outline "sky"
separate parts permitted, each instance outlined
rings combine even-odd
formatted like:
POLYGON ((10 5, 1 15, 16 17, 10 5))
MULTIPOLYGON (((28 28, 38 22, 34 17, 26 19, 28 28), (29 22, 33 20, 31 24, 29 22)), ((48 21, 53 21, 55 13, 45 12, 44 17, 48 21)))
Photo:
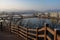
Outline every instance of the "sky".
POLYGON ((14 10, 39 10, 39 11, 43 10, 56 9, 60 9, 60 0, 0 0, 0 10, 7 10, 5 9, 14 10))

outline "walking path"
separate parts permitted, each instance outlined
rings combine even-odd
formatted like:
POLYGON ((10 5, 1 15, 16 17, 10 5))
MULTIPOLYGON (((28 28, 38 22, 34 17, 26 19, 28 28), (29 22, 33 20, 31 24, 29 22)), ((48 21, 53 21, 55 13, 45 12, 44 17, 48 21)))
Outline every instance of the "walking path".
POLYGON ((19 37, 18 39, 17 36, 14 34, 13 34, 5 32, 0 32, 0 40, 23 40, 23 38, 19 37))

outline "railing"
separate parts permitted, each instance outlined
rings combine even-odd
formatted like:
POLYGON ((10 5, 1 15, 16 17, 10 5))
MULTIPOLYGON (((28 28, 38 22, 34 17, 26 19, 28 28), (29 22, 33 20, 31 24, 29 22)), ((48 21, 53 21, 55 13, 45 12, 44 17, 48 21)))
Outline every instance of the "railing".
MULTIPOLYGON (((48 40, 46 39, 51 40, 52 40, 52 39, 47 33, 47 31, 52 35, 53 35, 54 38, 53 39, 54 40, 60 40, 60 39, 57 38, 59 37, 56 32, 58 31, 56 29, 52 30, 51 28, 45 26, 42 28, 38 28, 34 29, 30 28, 26 28, 21 26, 12 26, 11 31, 12 32, 18 35, 19 36, 23 37, 25 40, 31 40, 29 39, 34 40, 39 40, 39 38, 42 38, 45 40, 48 40)), ((40 40, 41 40, 42 39, 40 39, 40 40)))

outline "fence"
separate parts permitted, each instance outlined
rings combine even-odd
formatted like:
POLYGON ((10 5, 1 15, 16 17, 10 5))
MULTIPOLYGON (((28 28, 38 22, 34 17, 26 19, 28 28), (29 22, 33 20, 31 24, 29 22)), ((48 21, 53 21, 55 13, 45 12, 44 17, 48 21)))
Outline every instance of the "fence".
POLYGON ((27 28, 20 26, 13 25, 15 26, 13 26, 12 24, 11 28, 11 32, 12 32, 18 35, 19 36, 23 37, 25 40, 42 40, 40 39, 46 40, 60 40, 60 36, 57 35, 57 30, 56 29, 52 29, 48 27, 45 26, 41 28, 31 29, 33 28, 27 28), (52 38, 53 36, 53 39, 49 36, 51 35, 47 35, 50 33, 52 36, 53 34, 52 38), (49 33, 48 33, 48 32, 49 32, 49 33))

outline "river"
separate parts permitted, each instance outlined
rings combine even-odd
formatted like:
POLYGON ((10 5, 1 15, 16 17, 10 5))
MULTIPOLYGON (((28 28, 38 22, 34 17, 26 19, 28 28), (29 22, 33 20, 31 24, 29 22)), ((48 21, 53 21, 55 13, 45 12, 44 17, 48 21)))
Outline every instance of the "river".
POLYGON ((44 23, 49 24, 49 27, 53 28, 57 28, 60 29, 59 25, 60 27, 60 25, 56 23, 54 23, 50 20, 52 19, 50 19, 38 18, 24 18, 26 19, 22 19, 21 23, 19 24, 25 27, 32 28, 36 28, 36 27, 40 28, 44 26, 44 23))

